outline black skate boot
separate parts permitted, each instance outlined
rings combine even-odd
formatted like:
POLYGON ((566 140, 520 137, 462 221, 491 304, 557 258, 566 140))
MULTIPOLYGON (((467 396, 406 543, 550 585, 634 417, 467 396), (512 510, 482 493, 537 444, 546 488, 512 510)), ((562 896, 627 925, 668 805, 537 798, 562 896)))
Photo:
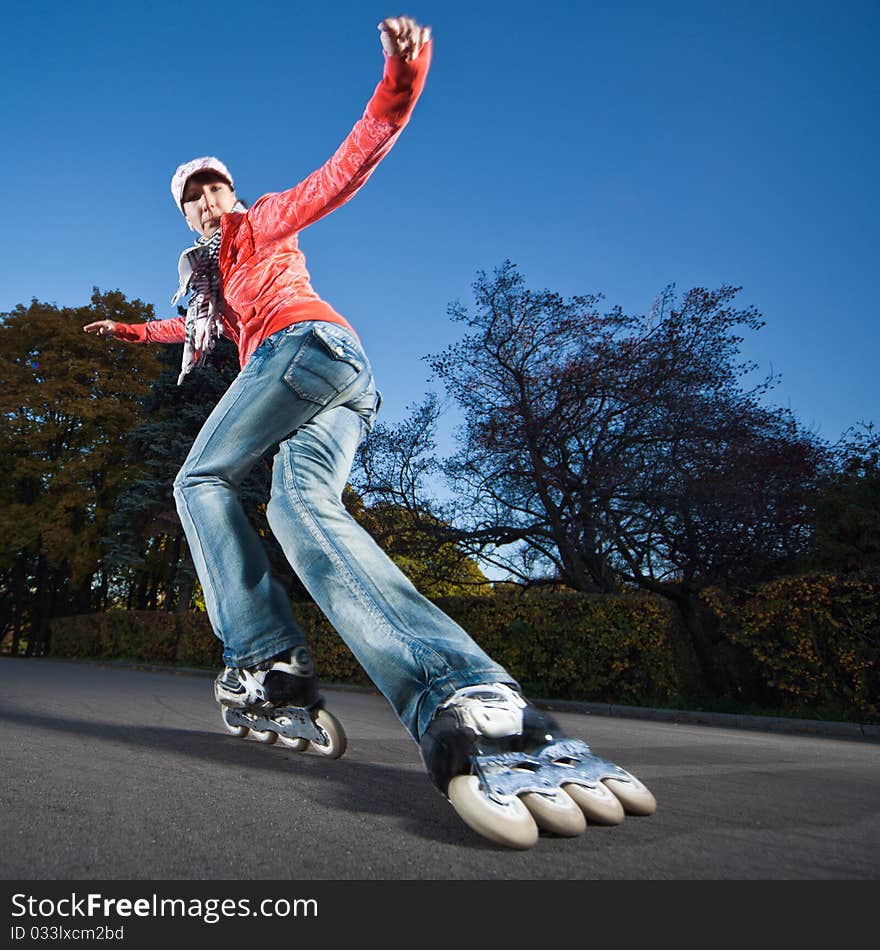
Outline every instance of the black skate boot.
POLYGON ((347 748, 345 732, 337 719, 324 709, 323 697, 319 693, 312 659, 306 647, 300 646, 279 654, 267 661, 251 668, 226 668, 215 680, 214 691, 226 729, 238 737, 245 737, 249 733, 260 742, 271 744, 279 738, 284 745, 297 751, 303 751, 310 747, 329 758, 339 758, 347 748))
POLYGON ((539 829, 563 836, 575 836, 584 833, 587 822, 612 825, 622 821, 625 813, 650 816, 657 809, 653 795, 638 779, 612 763, 594 756, 584 741, 568 738, 553 717, 528 704, 518 693, 503 683, 462 688, 440 706, 419 744, 430 778, 468 825, 492 841, 514 848, 527 849, 537 841, 539 829))

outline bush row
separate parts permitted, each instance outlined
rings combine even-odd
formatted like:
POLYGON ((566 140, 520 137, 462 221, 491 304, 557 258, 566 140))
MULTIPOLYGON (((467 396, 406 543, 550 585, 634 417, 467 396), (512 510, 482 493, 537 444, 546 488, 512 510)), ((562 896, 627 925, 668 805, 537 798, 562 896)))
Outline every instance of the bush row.
MULTIPOLYGON (((493 659, 505 666, 529 694, 548 698, 627 703, 673 702, 693 689, 697 668, 672 610, 663 600, 645 595, 597 596, 562 593, 530 594, 524 597, 506 593, 491 597, 451 597, 437 599, 438 606, 458 622, 493 659)), ((112 610, 106 613, 57 618, 51 626, 51 656, 81 658, 114 658, 197 667, 221 667, 223 651, 204 614, 112 610)), ((368 685, 369 680, 348 648, 313 604, 296 604, 295 609, 317 663, 322 681, 368 685)))
POLYGON ((719 619, 726 638, 748 651, 763 687, 765 700, 791 711, 814 710, 835 718, 852 718, 855 712, 861 720, 877 720, 880 715, 880 577, 873 575, 841 575, 819 573, 776 580, 751 589, 733 592, 716 590, 705 591, 702 596, 719 619))
MULTIPOLYGON (((640 705, 672 705, 707 697, 696 661, 677 612, 665 599, 645 594, 612 596, 554 592, 502 592, 490 597, 441 597, 435 602, 471 634, 478 644, 516 677, 530 696, 640 705)), ((774 581, 745 591, 706 590, 702 596, 719 620, 723 643, 733 644, 751 666, 748 685, 735 697, 720 697, 802 716, 877 721, 880 716, 880 577, 815 574, 774 581)), ((214 668, 222 665, 222 649, 203 613, 118 612, 59 618, 52 622, 51 654, 59 657, 110 658, 214 668)), ((295 609, 316 660, 322 681, 369 685, 369 680, 343 641, 314 605, 296 604, 295 609)))

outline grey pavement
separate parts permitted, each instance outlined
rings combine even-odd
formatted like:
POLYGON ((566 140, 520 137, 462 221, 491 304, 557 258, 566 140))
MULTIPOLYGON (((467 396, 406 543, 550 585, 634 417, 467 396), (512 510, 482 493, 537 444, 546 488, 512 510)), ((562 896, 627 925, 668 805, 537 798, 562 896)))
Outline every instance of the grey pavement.
POLYGON ((0 877, 6 880, 387 880, 876 879, 880 870, 880 745, 861 734, 826 735, 760 730, 751 722, 730 728, 691 721, 634 718, 625 710, 609 715, 554 703, 566 731, 589 742, 595 752, 633 771, 656 793, 659 811, 651 818, 630 818, 616 828, 591 827, 577 840, 543 836, 532 851, 514 852, 492 845, 469 830, 427 780, 416 747, 381 697, 371 692, 327 688, 328 707, 344 722, 349 738, 348 754, 336 761, 228 736, 222 728, 208 677, 40 659, 0 658, 0 877))

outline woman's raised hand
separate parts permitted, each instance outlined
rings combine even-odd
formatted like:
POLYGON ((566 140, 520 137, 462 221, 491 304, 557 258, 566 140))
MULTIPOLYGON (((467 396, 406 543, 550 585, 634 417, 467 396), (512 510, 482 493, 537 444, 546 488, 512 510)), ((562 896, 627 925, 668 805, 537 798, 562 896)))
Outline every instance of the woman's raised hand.
POLYGON ((385 53, 390 56, 400 56, 410 62, 417 57, 423 46, 427 44, 431 37, 430 27, 423 27, 410 17, 400 16, 385 19, 378 24, 378 28, 381 32, 381 41, 385 53))

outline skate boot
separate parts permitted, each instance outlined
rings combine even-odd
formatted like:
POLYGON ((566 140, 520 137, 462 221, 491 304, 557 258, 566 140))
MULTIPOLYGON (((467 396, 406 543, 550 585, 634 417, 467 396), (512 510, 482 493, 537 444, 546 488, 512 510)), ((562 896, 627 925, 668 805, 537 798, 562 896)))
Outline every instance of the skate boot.
POLYGON ((621 823, 625 815, 652 815, 657 808, 653 795, 638 779, 612 763, 594 756, 584 741, 568 738, 551 716, 534 708, 510 687, 501 683, 462 688, 440 707, 420 741, 421 752, 431 779, 469 826, 494 842, 524 850, 537 842, 539 829, 562 836, 577 836, 585 831, 587 822, 608 825, 621 823))
POLYGON ((309 748, 330 758, 338 758, 345 752, 347 741, 343 727, 335 717, 324 709, 324 701, 318 690, 312 659, 307 649, 301 646, 284 652, 261 664, 248 668, 226 667, 214 682, 214 697, 220 705, 224 727, 236 737, 245 737, 249 733, 260 742, 270 744, 278 740, 295 751, 304 751, 309 748))

